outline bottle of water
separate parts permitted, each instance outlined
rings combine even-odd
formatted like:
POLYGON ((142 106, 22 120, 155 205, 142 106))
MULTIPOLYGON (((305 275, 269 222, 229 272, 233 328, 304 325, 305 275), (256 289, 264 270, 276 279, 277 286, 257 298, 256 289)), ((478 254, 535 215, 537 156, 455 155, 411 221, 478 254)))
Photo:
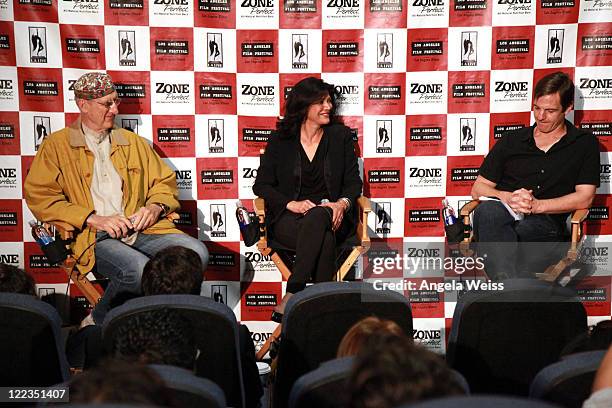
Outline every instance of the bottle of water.
POLYGON ((445 226, 453 225, 454 224, 458 222, 458 218, 456 216, 453 208, 452 207, 449 203, 447 199, 443 199, 442 201, 443 209, 443 217, 445 226))
POLYGON ((31 227, 31 232, 33 237, 40 246, 43 247, 47 246, 55 241, 54 237, 41 225, 34 220, 30 220, 29 224, 31 227))
POLYGON ((251 221, 250 216, 248 211, 243 205, 241 201, 242 200, 237 200, 236 205, 236 217, 241 231, 244 231, 251 221))

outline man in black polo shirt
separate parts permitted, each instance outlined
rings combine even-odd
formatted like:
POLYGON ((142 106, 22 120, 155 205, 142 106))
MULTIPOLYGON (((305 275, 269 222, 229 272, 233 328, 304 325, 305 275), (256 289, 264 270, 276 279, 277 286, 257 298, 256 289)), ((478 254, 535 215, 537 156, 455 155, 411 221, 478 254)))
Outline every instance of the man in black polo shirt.
POLYGON ((491 279, 502 279, 508 277, 527 277, 544 270, 546 266, 559 259, 563 245, 556 244, 567 240, 566 218, 574 209, 589 208, 599 182, 599 151, 597 138, 590 133, 576 128, 564 116, 573 109, 574 85, 569 77, 560 71, 541 78, 535 87, 533 109, 535 124, 531 127, 509 132, 498 141, 485 158, 471 192, 473 198, 491 197, 495 200, 484 201, 477 207, 474 217, 474 231, 478 238, 480 255, 485 257, 485 269, 491 279), (505 207, 504 203, 514 212, 516 217, 505 207))

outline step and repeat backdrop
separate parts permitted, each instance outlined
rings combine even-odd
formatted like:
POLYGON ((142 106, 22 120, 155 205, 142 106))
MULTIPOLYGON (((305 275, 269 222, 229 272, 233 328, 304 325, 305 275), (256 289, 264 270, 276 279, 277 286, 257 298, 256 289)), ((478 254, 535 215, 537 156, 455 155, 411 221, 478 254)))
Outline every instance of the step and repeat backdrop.
MULTIPOLYGON (((78 115, 72 90, 75 80, 90 69, 111 73, 122 101, 116 123, 148 139, 176 173, 182 207, 180 228, 205 242, 212 254, 202 294, 228 304, 251 329, 255 343, 263 342, 275 326, 268 320, 272 308, 284 293, 284 282, 268 258, 242 243, 234 214, 238 198, 252 209, 252 185, 257 173, 259 154, 275 124, 291 86, 305 76, 316 76, 334 84, 340 95, 340 112, 345 123, 352 129, 364 181, 364 194, 373 201, 368 230, 376 246, 404 244, 408 256, 437 256, 444 240, 441 199, 447 197, 455 209, 468 200, 470 188, 485 155, 504 131, 530 125, 532 86, 545 74, 559 70, 568 73, 576 83, 575 110, 568 119, 598 135, 601 147, 601 183, 587 223, 588 237, 584 253, 596 271, 580 285, 591 321, 610 318, 610 276, 606 272, 612 234, 610 183, 610 151, 612 147, 612 0, 82 0, 0 0, 0 261, 21 266, 34 275, 41 296, 52 300, 55 293, 80 298, 62 271, 49 265, 29 233, 28 222, 33 216, 23 201, 23 180, 44 137, 70 124, 78 115)), ((413 299, 415 337, 441 353, 455 303, 447 293, 418 286, 405 294, 413 299)), ((448 272, 426 277, 403 276, 418 281, 448 282, 458 277, 448 272)), ((358 262, 358 274, 368 261, 358 262)))

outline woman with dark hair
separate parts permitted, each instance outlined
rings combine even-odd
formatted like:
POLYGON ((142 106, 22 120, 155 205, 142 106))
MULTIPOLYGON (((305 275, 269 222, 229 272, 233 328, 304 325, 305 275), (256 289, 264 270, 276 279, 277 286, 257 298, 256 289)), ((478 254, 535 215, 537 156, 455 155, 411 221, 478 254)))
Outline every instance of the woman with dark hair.
POLYGON ((277 129, 269 138, 265 153, 262 158, 253 190, 255 194, 265 198, 268 228, 274 239, 281 244, 296 251, 296 259, 284 298, 276 307, 272 320, 279 321, 289 297, 304 288, 308 279, 312 277, 315 282, 331 281, 336 270, 335 259, 336 242, 341 242, 354 232, 354 204, 361 192, 362 185, 350 130, 338 121, 335 115, 337 95, 334 86, 312 76, 298 82, 288 95, 285 106, 285 115, 277 124, 277 129))

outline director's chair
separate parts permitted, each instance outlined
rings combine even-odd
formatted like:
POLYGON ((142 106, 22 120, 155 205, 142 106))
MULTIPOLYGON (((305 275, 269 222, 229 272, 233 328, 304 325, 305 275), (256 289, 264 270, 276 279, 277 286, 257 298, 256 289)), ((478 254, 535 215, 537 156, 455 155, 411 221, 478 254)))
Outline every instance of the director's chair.
MULTIPOLYGON (((559 280, 566 270, 567 272, 570 266, 576 262, 578 258, 583 239, 583 223, 587 218, 589 211, 588 209, 579 209, 572 212, 570 221, 571 225, 571 231, 569 248, 564 256, 556 263, 550 266, 542 273, 537 273, 536 277, 542 281, 555 282, 559 280)), ((471 256, 475 253, 470 247, 471 243, 478 239, 474 235, 471 223, 471 215, 481 202, 480 200, 471 200, 462 207, 459 213, 463 223, 464 229, 464 235, 463 239, 459 244, 460 252, 465 256, 471 256)))
MULTIPOLYGON (((355 202, 357 219, 356 228, 356 233, 338 246, 336 251, 343 255, 348 249, 350 251, 336 272, 336 281, 342 281, 346 276, 358 258, 369 250, 370 246, 370 239, 367 232, 367 221, 369 213, 372 211, 369 199, 364 196, 360 196, 355 202)), ((255 213, 259 223, 259 239, 257 243, 257 247, 260 253, 265 256, 269 256, 286 281, 291 274, 290 267, 286 264, 291 262, 288 256, 284 255, 293 251, 285 247, 268 238, 268 233, 265 221, 265 200, 260 197, 253 200, 255 213)), ((272 343, 278 339, 281 331, 281 325, 279 324, 273 333, 266 341, 258 352, 256 356, 258 360, 262 359, 268 351, 272 343)))
MULTIPOLYGON (((69 244, 75 237, 78 232, 76 228, 70 224, 60 221, 52 221, 50 222, 43 222, 43 226, 54 235, 62 240, 66 247, 67 253, 67 257, 58 263, 60 267, 64 270, 69 278, 79 289, 83 294, 91 306, 95 307, 102 295, 88 278, 88 274, 82 275, 76 267, 77 261, 69 248, 69 244)), ((181 217, 176 212, 172 212, 165 217, 173 222, 181 217)))

